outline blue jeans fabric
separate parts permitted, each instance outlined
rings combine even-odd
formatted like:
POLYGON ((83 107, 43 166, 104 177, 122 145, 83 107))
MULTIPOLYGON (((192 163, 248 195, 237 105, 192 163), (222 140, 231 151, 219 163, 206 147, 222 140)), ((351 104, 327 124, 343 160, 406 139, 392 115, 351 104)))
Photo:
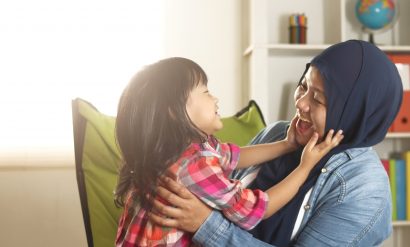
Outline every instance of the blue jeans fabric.
MULTIPOLYGON (((391 195, 388 177, 376 152, 370 147, 356 148, 346 150, 331 157, 323 169, 313 189, 307 204, 303 205, 306 210, 298 233, 293 241, 292 246, 378 246, 392 233, 391 210, 391 195)), ((220 212, 214 211, 195 234, 193 238, 194 242, 201 246, 271 246, 256 239, 249 233, 224 218, 220 212)), ((288 124, 287 122, 279 122, 266 128, 254 139, 253 143, 265 143, 281 139, 285 136, 288 124)), ((244 170, 235 175, 241 177, 250 170, 244 170)))

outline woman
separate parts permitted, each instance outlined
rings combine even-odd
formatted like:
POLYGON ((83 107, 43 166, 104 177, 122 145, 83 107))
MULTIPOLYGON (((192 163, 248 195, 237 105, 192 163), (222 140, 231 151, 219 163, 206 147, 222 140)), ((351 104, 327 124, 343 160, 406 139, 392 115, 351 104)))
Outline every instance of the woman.
MULTIPOLYGON (((285 207, 270 218, 260 223, 252 232, 253 236, 241 229, 231 224, 215 211, 211 213, 197 202, 191 195, 178 185, 168 181, 168 189, 174 190, 174 195, 162 187, 159 193, 178 208, 165 207, 156 201, 155 206, 161 213, 172 218, 165 219, 155 215, 151 216, 157 223, 167 226, 176 226, 187 231, 195 232, 194 240, 197 244, 207 246, 270 246, 265 243, 277 246, 321 246, 325 245, 338 246, 370 246, 379 245, 391 234, 391 198, 388 177, 376 153, 371 147, 383 140, 400 107, 402 96, 402 84, 396 68, 381 50, 373 45, 363 41, 351 40, 331 46, 311 61, 300 81, 294 95, 296 110, 298 143, 303 147, 315 130, 321 138, 331 129, 343 129, 345 136, 342 143, 321 160, 297 194, 285 207)), ((276 183, 295 168, 286 164, 296 164, 300 156, 300 150, 269 162, 262 166, 251 186, 262 189, 276 183)), ((285 137, 288 124, 279 122, 269 126, 255 138, 254 143, 270 142, 285 137)))

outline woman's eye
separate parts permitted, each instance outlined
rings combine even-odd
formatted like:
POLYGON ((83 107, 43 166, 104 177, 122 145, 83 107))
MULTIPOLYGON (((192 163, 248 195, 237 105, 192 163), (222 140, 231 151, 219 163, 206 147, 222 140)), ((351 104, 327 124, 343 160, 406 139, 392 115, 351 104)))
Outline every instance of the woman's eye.
POLYGON ((323 99, 322 99, 319 97, 313 97, 313 98, 315 101, 316 102, 320 104, 324 104, 323 105, 325 104, 323 99))

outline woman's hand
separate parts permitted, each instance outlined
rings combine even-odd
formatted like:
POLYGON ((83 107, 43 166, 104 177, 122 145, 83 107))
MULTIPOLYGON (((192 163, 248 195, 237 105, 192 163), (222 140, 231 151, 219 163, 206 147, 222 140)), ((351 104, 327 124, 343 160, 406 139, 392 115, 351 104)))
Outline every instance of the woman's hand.
POLYGON ((155 223, 162 226, 177 228, 184 231, 193 233, 196 232, 212 211, 207 205, 202 202, 182 185, 168 177, 163 177, 157 191, 158 195, 174 206, 168 206, 157 200, 153 200, 153 209, 150 214, 150 219, 155 223))

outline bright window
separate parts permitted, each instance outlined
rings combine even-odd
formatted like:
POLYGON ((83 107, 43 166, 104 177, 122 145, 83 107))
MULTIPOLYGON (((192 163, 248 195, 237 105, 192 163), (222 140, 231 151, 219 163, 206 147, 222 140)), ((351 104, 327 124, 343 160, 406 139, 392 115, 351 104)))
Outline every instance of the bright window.
POLYGON ((103 112, 114 115, 120 94, 131 77, 142 65, 153 62, 161 57, 162 19, 161 0, 138 1, 76 0, 65 1, 47 0, 32 1, 28 0, 14 0, 0 2, 0 112, 2 116, 0 122, 0 165, 21 164, 36 164, 51 157, 62 157, 66 154, 73 155, 73 142, 71 110, 71 99, 78 97, 88 100, 103 112))

